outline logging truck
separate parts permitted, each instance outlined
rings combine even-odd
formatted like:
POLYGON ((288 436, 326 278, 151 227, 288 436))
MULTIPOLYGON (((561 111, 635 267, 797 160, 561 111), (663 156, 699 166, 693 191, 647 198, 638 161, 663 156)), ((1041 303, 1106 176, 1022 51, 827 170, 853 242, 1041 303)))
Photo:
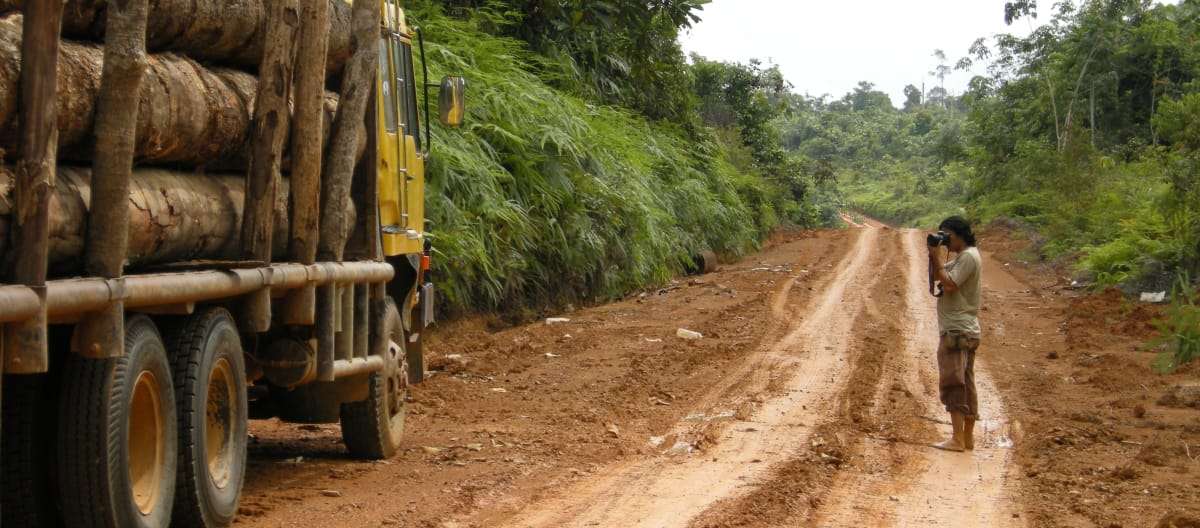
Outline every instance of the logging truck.
POLYGON ((434 297, 424 211, 425 165, 429 148, 429 107, 419 116, 417 91, 438 88, 438 120, 451 127, 463 121, 465 81, 453 76, 432 85, 413 70, 424 46, 394 0, 0 0, 0 357, 3 361, 0 443, 0 522, 5 526, 205 527, 229 525, 236 514, 246 467, 248 417, 253 410, 270 409, 287 421, 339 423, 346 448, 352 456, 378 460, 395 454, 403 432, 407 386, 423 380, 422 333, 434 318, 434 297))

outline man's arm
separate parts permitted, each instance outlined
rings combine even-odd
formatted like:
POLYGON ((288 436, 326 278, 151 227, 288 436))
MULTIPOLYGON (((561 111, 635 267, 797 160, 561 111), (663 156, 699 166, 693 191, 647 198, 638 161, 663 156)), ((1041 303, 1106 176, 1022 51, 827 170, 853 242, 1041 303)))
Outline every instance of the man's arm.
POLYGON ((928 248, 929 255, 933 262, 934 274, 935 279, 940 283, 944 295, 952 295, 958 290, 958 286, 945 267, 945 258, 938 246, 933 246, 928 248))

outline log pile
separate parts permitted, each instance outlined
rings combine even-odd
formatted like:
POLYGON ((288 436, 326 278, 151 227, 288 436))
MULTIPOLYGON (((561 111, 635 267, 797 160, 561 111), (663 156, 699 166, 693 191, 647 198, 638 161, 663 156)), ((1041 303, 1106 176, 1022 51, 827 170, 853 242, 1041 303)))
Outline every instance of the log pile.
MULTIPOLYGON (((188 56, 200 61, 217 63, 256 71, 264 52, 266 12, 264 0, 156 0, 149 3, 146 42, 147 49, 152 52, 169 51, 188 56)), ((67 0, 64 7, 62 31, 64 37, 74 40, 100 42, 104 41, 107 0, 67 0)), ((329 0, 330 26, 326 67, 330 73, 340 72, 350 54, 350 34, 351 12, 350 4, 344 0, 329 0)), ((26 0, 0 0, 0 13, 19 12, 24 6, 26 0)))
MULTIPOLYGON (((135 170, 130 184, 128 262, 132 269, 145 269, 156 264, 202 260, 236 260, 240 249, 238 233, 243 216, 245 175, 239 174, 199 175, 164 169, 145 168, 135 170)), ((50 200, 49 255, 51 274, 59 276, 81 273, 91 194, 91 171, 83 168, 59 166, 55 191, 50 200)), ((12 196, 14 174, 9 168, 0 167, 0 260, 8 262, 18 257, 9 243, 14 210, 12 196)), ((288 182, 284 180, 274 207, 274 251, 282 255, 288 247, 289 218, 287 207, 289 192, 288 182)), ((352 202, 345 203, 352 224, 356 212, 352 202)))
MULTIPOLYGON (((128 259, 131 268, 144 267, 149 264, 200 259, 234 260, 239 250, 238 232, 243 214, 244 175, 229 174, 198 177, 194 174, 158 169, 137 169, 130 184, 128 259)), ((91 196, 91 171, 84 168, 59 166, 55 190, 50 200, 49 259, 52 275, 80 273, 87 229, 88 207, 91 196)), ((10 170, 0 168, 0 252, 6 260, 18 257, 3 241, 8 241, 13 204, 10 198, 14 175, 10 170)), ((274 239, 286 247, 287 237, 286 191, 274 207, 276 231, 283 233, 274 239)))
MULTIPOLYGON (((147 63, 137 96, 138 113, 134 144, 134 170, 130 183, 127 264, 132 271, 182 261, 244 259, 242 223, 259 82, 256 76, 267 42, 267 0, 150 0, 146 31, 147 63)), ((49 270, 55 276, 83 273, 82 260, 87 243, 91 169, 96 147, 95 122, 103 68, 106 0, 66 0, 58 55, 57 184, 50 201, 49 270)), ((15 203, 13 166, 18 160, 22 30, 22 10, 27 0, 0 0, 0 265, 7 271, 21 258, 13 248, 15 203)), ((335 86, 352 53, 350 3, 344 0, 329 0, 326 63, 316 85, 335 86)), ((335 142, 331 135, 339 96, 326 90, 319 119, 297 124, 321 130, 318 151, 332 143, 348 145, 357 161, 362 155, 367 131, 358 117, 352 139, 335 142)), ((273 202, 269 255, 289 256, 289 181, 283 178, 273 202)), ((346 232, 354 225, 354 205, 346 198, 321 206, 347 212, 349 223, 336 226, 346 232)), ((287 173, 290 153, 284 151, 279 166, 287 173)), ((285 124, 283 145, 291 132, 285 124)), ((293 111, 290 102, 283 112, 293 111)))
MULTIPOLYGON (((244 169, 248 157, 248 140, 257 79, 249 73, 229 68, 206 68, 188 57, 172 54, 148 56, 149 63, 139 96, 139 115, 136 134, 135 159, 138 163, 177 166, 204 166, 225 170, 244 169)), ((60 159, 79 162, 90 160, 94 149, 93 129, 103 61, 103 49, 99 44, 62 41, 59 54, 58 137, 60 159)), ((15 154, 18 97, 17 91, 20 68, 21 15, 10 15, 0 20, 0 150, 15 154)), ((336 109, 337 94, 326 92, 325 123, 330 122, 336 109)))

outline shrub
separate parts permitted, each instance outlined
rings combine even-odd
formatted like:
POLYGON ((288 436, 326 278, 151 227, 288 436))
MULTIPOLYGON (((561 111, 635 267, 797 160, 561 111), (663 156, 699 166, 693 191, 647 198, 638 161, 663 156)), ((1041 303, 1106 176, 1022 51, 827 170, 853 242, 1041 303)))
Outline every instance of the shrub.
POLYGON ((1161 335, 1149 344, 1154 347, 1165 347, 1164 351, 1158 354, 1152 362, 1152 366, 1161 373, 1168 373, 1185 364, 1200 359, 1200 307, 1196 307, 1196 292, 1190 289, 1190 281, 1181 276, 1180 281, 1183 285, 1176 288, 1178 294, 1173 304, 1164 311, 1164 319, 1154 321, 1161 335))

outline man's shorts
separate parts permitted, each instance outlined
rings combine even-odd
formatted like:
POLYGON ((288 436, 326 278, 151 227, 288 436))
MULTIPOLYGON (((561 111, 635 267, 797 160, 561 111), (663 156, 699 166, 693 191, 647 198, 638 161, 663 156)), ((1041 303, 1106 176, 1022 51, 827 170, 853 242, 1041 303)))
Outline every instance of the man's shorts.
POLYGON ((937 355, 939 374, 939 389, 941 401, 949 412, 962 412, 968 417, 973 418, 978 416, 978 401, 973 370, 976 351, 980 344, 980 337, 976 335, 952 331, 941 333, 937 355))

